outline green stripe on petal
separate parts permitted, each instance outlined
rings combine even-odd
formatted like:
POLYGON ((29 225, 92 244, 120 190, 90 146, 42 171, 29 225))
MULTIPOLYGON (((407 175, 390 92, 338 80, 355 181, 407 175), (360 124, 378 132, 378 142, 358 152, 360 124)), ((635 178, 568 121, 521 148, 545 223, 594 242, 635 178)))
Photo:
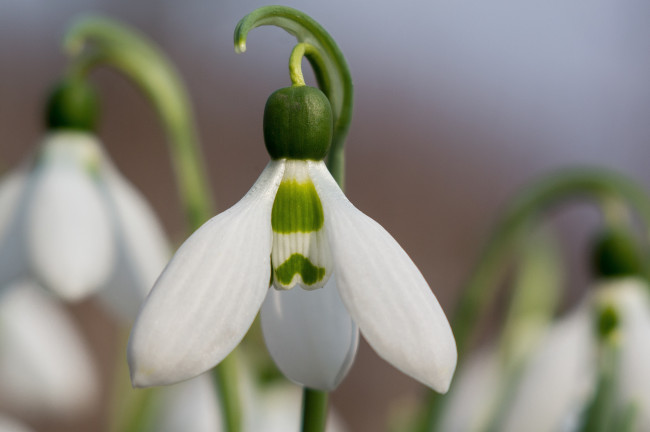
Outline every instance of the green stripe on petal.
POLYGON ((302 182, 291 180, 283 180, 280 185, 276 195, 272 210, 271 224, 274 232, 281 233, 308 232, 318 231, 323 226, 324 218, 321 202, 313 183, 309 180, 302 182))
POLYGON ((275 270, 276 279, 283 285, 290 285, 293 279, 294 275, 298 274, 302 277, 302 282, 306 285, 312 285, 322 280, 326 273, 326 269, 322 267, 318 267, 312 264, 310 260, 297 252, 289 257, 286 261, 275 270))

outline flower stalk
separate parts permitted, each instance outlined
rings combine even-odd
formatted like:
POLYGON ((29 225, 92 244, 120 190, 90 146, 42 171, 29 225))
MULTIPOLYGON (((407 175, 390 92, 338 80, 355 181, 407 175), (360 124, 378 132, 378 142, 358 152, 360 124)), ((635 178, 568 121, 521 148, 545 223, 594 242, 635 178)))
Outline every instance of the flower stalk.
POLYGON ((303 391, 302 424, 302 432, 325 432, 328 407, 328 393, 326 392, 311 389, 305 387, 303 391))
MULTIPOLYGON (((69 76, 76 79, 83 79, 96 67, 105 65, 116 69, 133 82, 145 95, 153 105, 160 119, 168 139, 168 147, 175 174, 178 190, 186 218, 188 231, 193 232, 214 214, 214 203, 202 157, 198 137, 193 120, 193 115, 187 92, 176 70, 164 54, 142 35, 107 18, 92 16, 77 20, 66 33, 63 46, 72 59, 69 76)), ((215 380, 219 387, 227 432, 241 431, 241 414, 236 376, 236 361, 234 352, 215 367, 215 380)))
POLYGON ((344 145, 351 121, 353 101, 353 85, 347 62, 335 41, 317 22, 302 12, 285 6, 265 6, 257 9, 244 17, 238 24, 235 30, 234 38, 235 50, 239 53, 245 52, 248 32, 257 27, 264 25, 274 25, 282 28, 297 38, 298 42, 310 44, 314 49, 306 49, 304 55, 309 61, 314 71, 319 87, 328 98, 332 107, 333 117, 333 133, 332 144, 326 161, 329 171, 343 190, 344 180, 344 145))
POLYGON ((178 73, 169 60, 149 41, 143 36, 109 19, 95 16, 89 16, 74 22, 65 35, 64 48, 71 57, 73 62, 69 73, 73 76, 84 76, 90 73, 95 67, 107 65, 122 73, 136 85, 146 96, 155 108, 167 135, 171 159, 174 166, 180 195, 190 231, 194 230, 214 214, 214 206, 205 169, 203 165, 198 137, 194 126, 191 106, 184 87, 178 73))

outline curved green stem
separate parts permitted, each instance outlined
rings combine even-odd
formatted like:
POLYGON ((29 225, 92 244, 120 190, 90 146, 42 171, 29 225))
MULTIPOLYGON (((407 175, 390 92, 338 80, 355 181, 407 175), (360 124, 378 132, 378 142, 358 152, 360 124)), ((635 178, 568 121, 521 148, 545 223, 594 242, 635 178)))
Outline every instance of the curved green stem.
POLYGON ((326 392, 315 390, 306 387, 303 389, 302 426, 302 432, 325 432, 328 404, 328 393, 326 392))
MULTIPOLYGON (((516 245, 520 239, 524 228, 535 219, 541 217, 544 213, 569 200, 584 198, 599 202, 613 198, 622 200, 639 215, 646 224, 647 234, 650 239, 650 200, 645 190, 628 178, 610 171, 593 168, 569 170, 552 175, 532 185, 515 198, 500 220, 483 250, 478 261, 478 265, 465 285, 451 323, 455 335, 459 358, 462 359, 471 342, 471 338, 478 323, 490 305, 499 281, 516 245)), ((441 396, 431 391, 428 397, 425 412, 419 430, 428 432, 434 430, 443 405, 441 396)))
POLYGON ((320 55, 314 46, 307 43, 299 43, 294 48, 290 56, 289 65, 290 76, 293 86, 304 86, 305 82, 302 71, 302 60, 304 56, 318 56, 320 55))
POLYGON ((179 190, 190 229, 193 231, 214 214, 214 208, 205 170, 203 166, 199 143, 193 121, 192 110, 184 87, 174 67, 164 55, 149 41, 142 35, 114 21, 105 18, 92 16, 77 20, 65 34, 64 45, 67 52, 75 60, 69 72, 74 75, 86 75, 95 67, 101 65, 109 65, 121 72, 136 84, 151 101, 161 119, 166 132, 179 190))
POLYGON ((351 120, 353 100, 353 86, 347 63, 336 43, 328 33, 312 18, 300 11, 285 6, 268 6, 257 9, 244 17, 237 25, 234 36, 235 50, 239 52, 245 52, 248 32, 254 28, 265 25, 274 25, 282 28, 297 38, 300 43, 305 42, 315 47, 315 51, 304 53, 313 68, 320 88, 330 100, 334 117, 334 125, 332 145, 327 160, 328 168, 341 187, 344 183, 344 144, 351 120))
MULTIPOLYGON (((192 110, 184 87, 176 70, 166 57, 144 36, 113 21, 102 17, 86 17, 75 22, 66 34, 64 44, 66 50, 75 60, 68 72, 73 76, 86 76, 95 66, 106 65, 113 67, 135 83, 153 104, 165 128, 179 192, 188 223, 189 232, 195 231, 215 213, 213 201, 193 120, 192 110)), ((239 407, 239 395, 235 370, 235 352, 215 367, 214 373, 219 387, 227 431, 234 432, 241 430, 241 413, 239 407)))

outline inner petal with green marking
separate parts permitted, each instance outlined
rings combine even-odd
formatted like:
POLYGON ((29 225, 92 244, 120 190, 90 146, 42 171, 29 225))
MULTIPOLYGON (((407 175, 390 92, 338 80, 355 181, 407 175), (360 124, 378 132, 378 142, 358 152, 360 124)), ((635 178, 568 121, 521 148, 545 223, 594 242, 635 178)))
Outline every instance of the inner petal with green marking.
POLYGON ((323 287, 331 275, 332 263, 329 246, 324 230, 324 214, 319 196, 309 176, 307 162, 299 160, 287 160, 284 174, 273 204, 271 222, 273 233, 273 241, 271 259, 273 271, 273 284, 278 289, 291 289, 297 284, 308 290, 323 287))

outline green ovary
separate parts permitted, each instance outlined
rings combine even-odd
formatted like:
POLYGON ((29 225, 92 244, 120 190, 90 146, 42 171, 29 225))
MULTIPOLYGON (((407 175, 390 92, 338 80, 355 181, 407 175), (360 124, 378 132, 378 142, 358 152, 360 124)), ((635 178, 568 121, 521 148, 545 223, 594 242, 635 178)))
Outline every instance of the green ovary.
POLYGON ((293 180, 283 180, 279 187, 273 204, 271 221, 272 229, 277 233, 311 232, 319 230, 323 226, 324 218, 321 202, 315 187, 311 181, 300 182, 293 180))
POLYGON ((276 279, 283 285, 288 286, 291 282, 295 274, 300 274, 302 281, 305 285, 312 285, 322 280, 326 273, 326 269, 322 267, 318 267, 312 264, 310 260, 302 255, 297 253, 294 253, 281 265, 275 270, 276 279))

